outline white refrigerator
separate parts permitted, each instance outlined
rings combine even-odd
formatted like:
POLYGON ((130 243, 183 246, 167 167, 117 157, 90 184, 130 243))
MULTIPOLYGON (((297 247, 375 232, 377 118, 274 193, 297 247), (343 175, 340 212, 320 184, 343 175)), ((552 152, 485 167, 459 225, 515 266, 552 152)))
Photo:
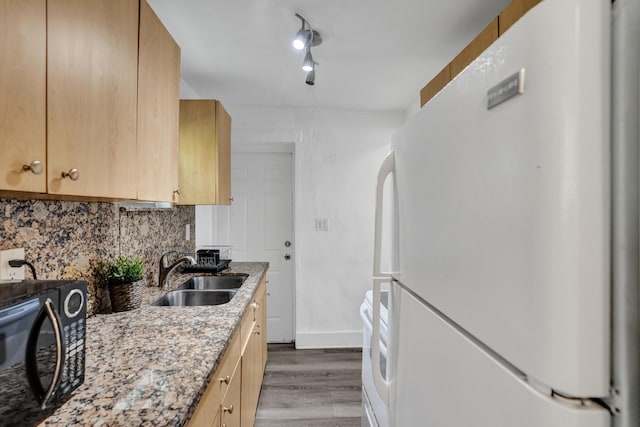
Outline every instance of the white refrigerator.
POLYGON ((388 406, 389 425, 393 427, 640 427, 638 293, 638 52, 640 48, 637 1, 571 0, 543 0, 506 32, 394 135, 391 152, 383 163, 378 179, 374 273, 373 373, 377 389, 388 406), (385 379, 379 373, 376 323, 379 312, 379 289, 386 281, 391 286, 389 368, 385 379), (392 241, 394 258, 390 272, 381 272, 383 216, 389 203, 393 206, 392 241), (392 196, 385 199, 384 184, 393 186, 392 196))

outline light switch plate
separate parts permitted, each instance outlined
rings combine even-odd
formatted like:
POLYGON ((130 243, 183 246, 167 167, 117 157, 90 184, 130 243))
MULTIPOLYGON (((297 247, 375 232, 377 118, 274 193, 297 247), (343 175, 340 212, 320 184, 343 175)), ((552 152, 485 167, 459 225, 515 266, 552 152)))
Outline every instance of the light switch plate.
POLYGON ((11 249, 0 251, 0 280, 23 280, 25 277, 24 270, 24 266, 20 267, 13 267, 9 266, 9 261, 15 259, 24 259, 25 255, 25 251, 24 248, 17 248, 15 249, 11 249))
POLYGON ((316 231, 328 231, 329 229, 328 219, 326 218, 317 218, 316 221, 316 231))

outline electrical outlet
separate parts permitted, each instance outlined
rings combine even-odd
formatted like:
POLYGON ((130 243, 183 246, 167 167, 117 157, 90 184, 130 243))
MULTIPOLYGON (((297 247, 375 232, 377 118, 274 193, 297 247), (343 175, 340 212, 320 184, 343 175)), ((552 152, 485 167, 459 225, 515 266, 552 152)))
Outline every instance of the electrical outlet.
POLYGON ((25 277, 24 270, 24 266, 20 267, 12 267, 9 265, 9 261, 15 259, 25 259, 25 252, 24 248, 18 248, 16 249, 11 249, 0 251, 0 280, 23 280, 25 277))
POLYGON ((185 231, 185 239, 186 241, 190 241, 190 224, 186 224, 185 231))

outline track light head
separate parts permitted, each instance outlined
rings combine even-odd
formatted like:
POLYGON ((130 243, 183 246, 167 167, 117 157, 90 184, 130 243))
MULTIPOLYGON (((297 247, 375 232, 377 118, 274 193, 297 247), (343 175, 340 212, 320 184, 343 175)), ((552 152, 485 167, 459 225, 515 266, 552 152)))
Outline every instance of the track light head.
POLYGON ((315 83, 315 68, 314 68, 307 74, 305 83, 308 85, 313 86, 315 83))
POLYGON ((299 14, 296 13, 295 16, 299 18, 302 22, 301 28, 294 37, 293 42, 293 47, 298 50, 302 50, 308 47, 314 47, 320 45, 322 42, 322 37, 317 31, 313 30, 309 22, 303 17, 299 14))
POLYGON ((293 47, 298 50, 301 50, 305 48, 306 44, 306 37, 302 32, 298 32, 296 36, 293 41, 293 47))
POLYGON ((310 47, 307 47, 307 52, 304 59, 302 69, 305 71, 309 72, 313 70, 314 68, 314 63, 313 58, 311 54, 310 47))

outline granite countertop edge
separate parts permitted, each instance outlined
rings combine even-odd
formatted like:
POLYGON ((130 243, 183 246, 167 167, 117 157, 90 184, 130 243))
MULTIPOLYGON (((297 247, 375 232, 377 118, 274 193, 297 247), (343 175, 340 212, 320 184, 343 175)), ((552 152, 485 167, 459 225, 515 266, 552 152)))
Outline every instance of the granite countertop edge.
POLYGON ((74 392, 68 401, 42 422, 40 426, 79 425, 110 426, 185 426, 208 385, 241 320, 269 266, 268 262, 232 262, 229 268, 218 274, 250 274, 230 303, 217 306, 185 307, 157 307, 150 304, 189 278, 200 274, 176 274, 171 277, 169 289, 150 287, 144 289, 142 307, 132 311, 109 314, 99 314, 87 319, 85 382, 74 392))

